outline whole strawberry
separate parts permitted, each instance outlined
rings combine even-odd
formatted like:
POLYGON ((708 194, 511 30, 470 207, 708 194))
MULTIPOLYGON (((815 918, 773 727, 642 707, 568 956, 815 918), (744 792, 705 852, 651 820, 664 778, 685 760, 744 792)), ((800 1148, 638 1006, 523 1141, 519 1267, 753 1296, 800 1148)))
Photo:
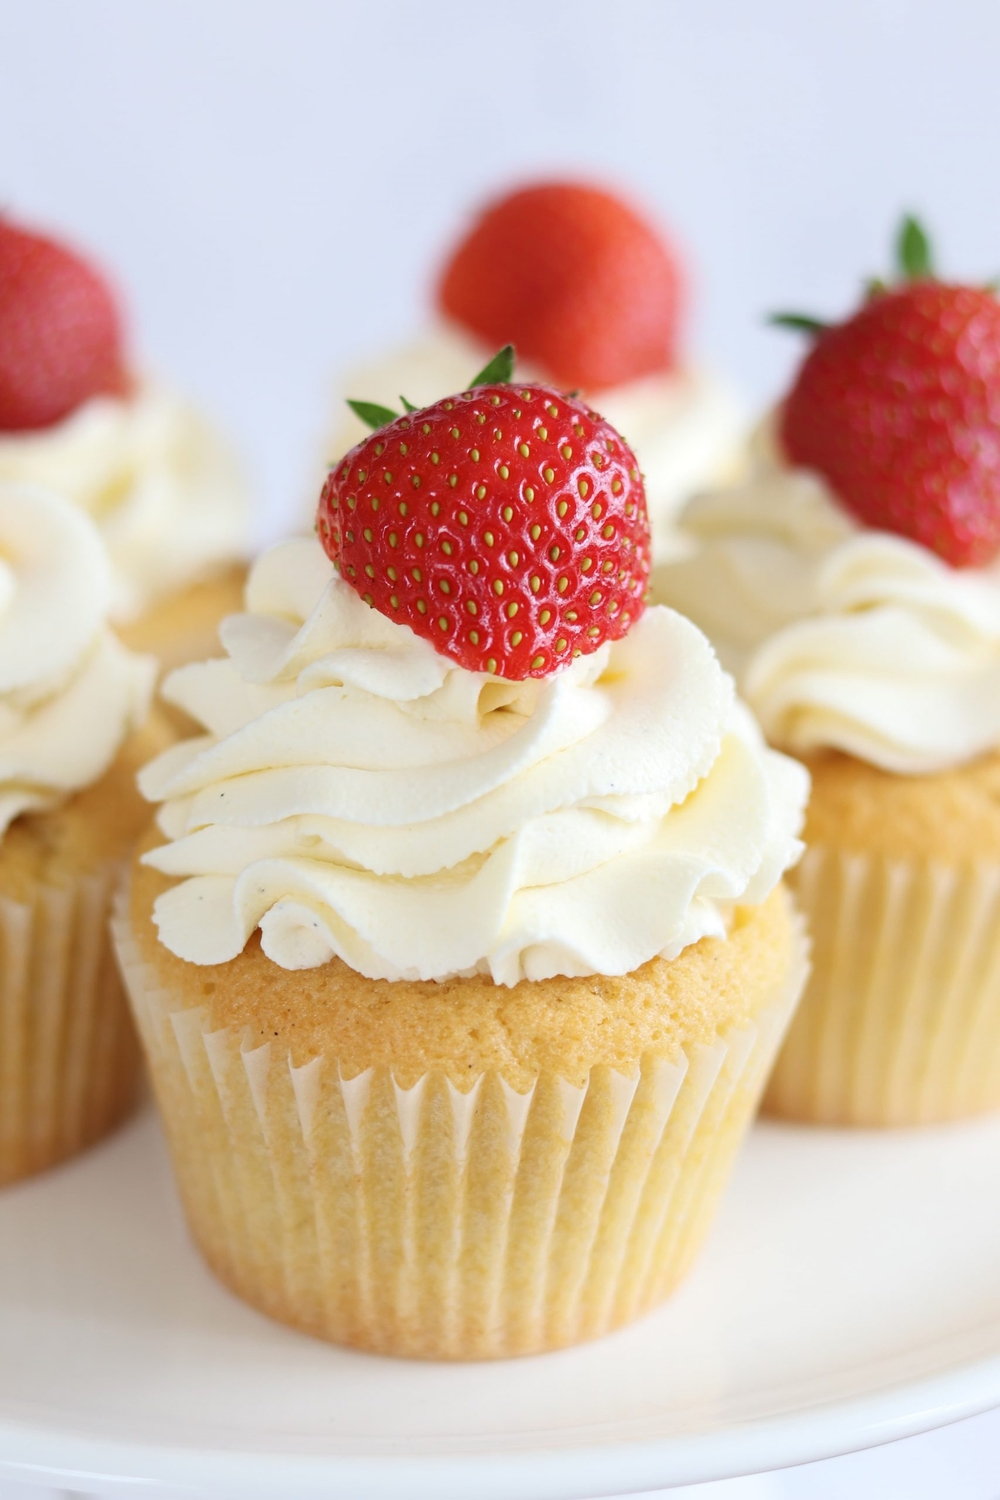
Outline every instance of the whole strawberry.
POLYGON ((0 217, 0 430, 13 431, 41 428, 62 420, 95 394, 121 394, 128 387, 119 317, 111 290, 100 276, 71 250, 0 217))
POLYGON ((374 608, 408 626, 461 666, 515 680, 547 676, 565 662, 624 635, 643 610, 649 563, 649 533, 643 485, 634 456, 616 431, 580 401, 542 385, 513 385, 495 377, 505 364, 501 356, 484 371, 485 383, 401 416, 355 404, 364 416, 394 418, 354 448, 331 471, 318 504, 317 530, 323 546, 347 582, 374 608))
MULTIPOLYGON (((1000 304, 989 290, 933 280, 927 239, 913 220, 905 221, 899 247, 905 283, 889 290, 877 284, 862 309, 845 323, 828 327, 812 324, 816 339, 783 406, 780 439, 790 461, 823 473, 842 502, 865 524, 910 537, 956 567, 985 565, 1000 551, 1000 304)), ((810 320, 785 319, 808 327, 810 320)))
POLYGON ((681 283, 677 259, 651 227, 617 197, 587 184, 542 183, 514 192, 489 206, 457 249, 445 271, 438 294, 442 311, 490 345, 514 341, 521 353, 559 383, 596 392, 674 365, 681 283))

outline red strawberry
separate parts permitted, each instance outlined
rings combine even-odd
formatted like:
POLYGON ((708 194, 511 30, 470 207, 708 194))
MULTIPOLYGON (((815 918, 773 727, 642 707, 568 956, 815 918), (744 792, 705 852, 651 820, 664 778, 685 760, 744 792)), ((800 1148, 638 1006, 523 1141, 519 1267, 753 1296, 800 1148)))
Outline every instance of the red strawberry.
POLYGON ((96 394, 121 394, 127 387, 119 314, 111 291, 100 275, 71 251, 53 241, 21 228, 0 216, 0 431, 36 429, 58 422, 96 394))
POLYGON ((442 277, 438 298, 443 311, 489 344, 515 342, 522 356, 542 367, 558 383, 598 392, 674 364, 681 281, 677 260, 658 234, 617 197, 593 187, 570 183, 549 183, 521 189, 488 207, 455 252, 442 277))
POLYGON ((546 676, 571 657, 595 651, 605 640, 621 638, 642 612, 649 565, 649 532, 643 486, 634 455, 613 428, 579 401, 544 386, 489 383, 396 418, 353 448, 331 472, 320 497, 317 522, 320 540, 342 575, 371 606, 408 626, 461 666, 515 680, 546 676))
POLYGON ((875 282, 868 302, 849 321, 830 327, 794 315, 775 319, 810 331, 817 340, 802 366, 781 414, 780 437, 790 461, 823 473, 843 503, 866 524, 907 536, 931 549, 955 567, 988 563, 1000 549, 1000 304, 988 290, 934 281, 929 241, 916 219, 904 218, 897 243, 898 272, 906 283, 891 290, 875 282))

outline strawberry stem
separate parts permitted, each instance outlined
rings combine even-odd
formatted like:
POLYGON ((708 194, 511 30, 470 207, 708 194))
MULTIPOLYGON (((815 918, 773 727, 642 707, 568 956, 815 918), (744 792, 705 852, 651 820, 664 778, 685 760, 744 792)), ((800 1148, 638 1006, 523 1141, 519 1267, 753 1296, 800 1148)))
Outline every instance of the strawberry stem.
POLYGON ((808 315, 788 312, 772 314, 767 319, 768 323, 773 326, 788 328, 815 336, 825 331, 829 325, 808 315))
POLYGON ((389 408, 376 403, 347 399, 347 404, 354 413, 373 430, 380 428, 395 420, 399 413, 389 408))
POLYGON ((513 375, 515 359, 515 349, 513 344, 507 344, 497 352, 481 371, 470 381, 470 389, 481 385, 492 384, 509 383, 513 375))
POLYGON ((922 225, 914 216, 907 214, 903 219, 898 233, 896 250, 897 268, 903 280, 929 279, 934 277, 933 258, 929 239, 922 225))
POLYGON ((419 408, 409 402, 405 396, 401 395, 399 398, 405 413, 410 413, 417 411, 419 408))

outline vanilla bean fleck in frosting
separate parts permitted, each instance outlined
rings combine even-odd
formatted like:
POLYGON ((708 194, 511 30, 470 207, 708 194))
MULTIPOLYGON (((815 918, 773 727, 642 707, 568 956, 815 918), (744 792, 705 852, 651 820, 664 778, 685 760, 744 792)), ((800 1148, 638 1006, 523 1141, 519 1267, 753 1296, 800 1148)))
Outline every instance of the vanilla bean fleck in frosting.
POLYGON ((128 651, 106 625, 113 592, 112 572, 98 531, 90 519, 61 497, 32 487, 0 483, 0 838, 18 814, 49 809, 69 794, 93 783, 109 768, 127 734, 145 719, 156 673, 156 662, 128 651))
POLYGON ((239 469, 225 444, 193 408, 156 385, 142 383, 127 397, 96 396, 55 426, 40 430, 0 432, 0 481, 34 484, 57 491, 92 516, 101 530, 114 568, 113 618, 119 623, 131 621, 162 596, 182 588, 246 554, 249 525, 248 497, 239 469))
POLYGON ((158 897, 154 913, 161 942, 186 961, 210 965, 235 958, 258 926, 265 954, 286 969, 315 967, 337 955, 366 977, 428 980, 487 971, 500 984, 560 975, 624 974, 658 954, 671 957, 706 934, 724 935, 735 905, 761 902, 795 858, 808 778, 800 766, 767 749, 700 631, 668 609, 649 609, 628 635, 546 679, 512 682, 457 667, 409 630, 368 607, 338 576, 314 539, 296 539, 265 553, 248 580, 245 611, 222 625, 226 659, 183 667, 168 678, 164 694, 200 722, 206 733, 171 748, 144 770, 139 785, 161 808, 158 821, 167 841, 143 859, 178 882, 158 897))

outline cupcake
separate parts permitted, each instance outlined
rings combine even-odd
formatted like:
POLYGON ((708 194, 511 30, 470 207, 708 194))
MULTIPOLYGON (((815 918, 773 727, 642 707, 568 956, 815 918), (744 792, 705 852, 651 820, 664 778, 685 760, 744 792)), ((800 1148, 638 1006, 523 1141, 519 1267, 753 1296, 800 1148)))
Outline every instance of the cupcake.
POLYGON ((0 483, 0 1185, 53 1165, 102 1137, 124 1117, 135 1099, 140 1056, 110 944, 108 921, 113 890, 148 814, 135 786, 136 771, 165 741, 163 731, 146 720, 157 664, 124 648, 106 624, 114 593, 113 572, 94 522, 58 494, 0 483))
MULTIPOLYGON (((401 393, 420 406, 458 388, 495 348, 508 341, 516 343, 524 373, 585 394, 634 448, 644 476, 654 558, 669 555, 677 543, 674 520, 683 502, 695 491, 738 472, 743 431, 741 408, 725 381, 689 359, 682 340, 683 277, 677 253, 662 234, 618 196, 588 184, 555 181, 522 188, 493 201, 478 216, 449 257, 437 281, 434 322, 417 342, 353 373, 350 394, 363 393, 396 406, 401 393)), ((335 455, 359 440, 364 430, 358 421, 338 419, 331 451, 335 455)))
POLYGON ((147 766, 139 784, 159 808, 117 923, 119 953, 147 1054, 190 1226, 210 1265, 235 1292, 274 1317, 332 1341, 394 1355, 472 1359, 547 1350, 598 1335, 656 1305, 685 1273, 705 1232, 804 978, 804 937, 781 875, 794 858, 808 778, 797 763, 768 750, 704 637, 676 612, 644 608, 649 528, 636 461, 615 431, 579 401, 542 386, 506 383, 496 365, 479 386, 392 421, 356 446, 329 475, 313 536, 268 551, 250 572, 244 613, 223 624, 226 659, 179 669, 164 690, 204 731, 147 766))
POLYGON ((773 743, 803 758, 813 775, 804 860, 791 878, 814 937, 813 975, 768 1088, 766 1108, 793 1119, 876 1126, 944 1120, 1000 1107, 1000 516, 1000 307, 990 291, 934 280, 925 235, 910 221, 901 235, 899 282, 875 285, 860 311, 839 326, 792 319, 811 334, 811 348, 773 425, 771 449, 745 486, 692 501, 682 520, 700 547, 693 557, 657 570, 653 595, 687 612, 707 631, 773 743))
POLYGON ((136 650, 153 652, 166 667, 214 652, 218 619, 239 607, 244 571, 239 561, 248 547, 249 509, 243 481, 230 451, 195 410, 156 383, 135 375, 129 362, 115 297, 102 276, 68 248, 0 216, 0 482, 36 485, 59 492, 92 517, 100 528, 114 568, 110 617, 123 639, 136 650))

